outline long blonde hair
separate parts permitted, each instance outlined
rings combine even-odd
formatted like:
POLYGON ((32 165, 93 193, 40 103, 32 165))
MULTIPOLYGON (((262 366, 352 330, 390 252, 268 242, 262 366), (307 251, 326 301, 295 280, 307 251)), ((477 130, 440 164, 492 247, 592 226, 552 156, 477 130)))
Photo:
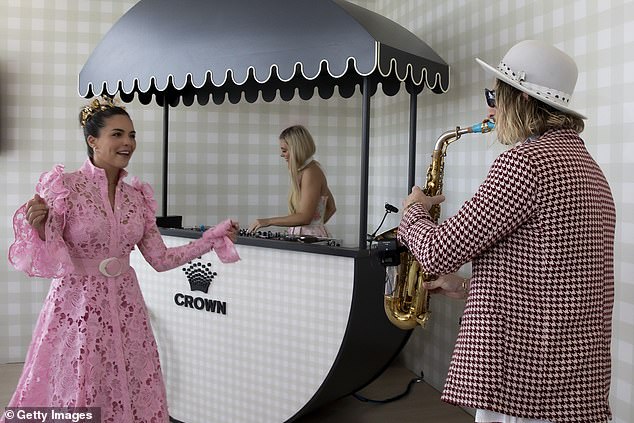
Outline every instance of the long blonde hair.
POLYGON ((299 174, 306 164, 305 162, 316 153, 316 147, 313 138, 307 129, 301 125, 294 125, 283 130, 278 138, 287 143, 288 149, 289 159, 288 163, 291 182, 288 201, 289 211, 292 214, 296 213, 299 206, 300 193, 299 174))
POLYGON ((502 81, 496 80, 496 97, 497 109, 501 112, 496 117, 496 126, 497 138, 502 144, 511 145, 524 140, 531 136, 538 136, 552 129, 571 129, 580 134, 584 129, 584 123, 581 119, 554 108, 530 96, 525 96, 523 92, 502 81))

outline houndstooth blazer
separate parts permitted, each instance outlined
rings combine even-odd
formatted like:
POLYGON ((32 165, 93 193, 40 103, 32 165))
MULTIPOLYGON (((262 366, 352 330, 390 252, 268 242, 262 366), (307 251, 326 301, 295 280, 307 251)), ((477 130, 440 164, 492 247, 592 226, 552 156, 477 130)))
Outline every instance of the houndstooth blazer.
POLYGON ((591 157, 577 133, 570 130, 557 130, 527 141, 501 154, 494 162, 486 178, 472 198, 463 205, 457 214, 436 225, 422 204, 415 204, 405 211, 398 230, 398 239, 408 247, 426 271, 436 274, 452 273, 466 262, 472 261, 472 278, 459 333, 442 397, 444 401, 466 407, 487 409, 518 417, 564 422, 604 423, 610 415, 609 405, 611 320, 614 296, 613 256, 616 214, 611 190, 600 168, 591 157))

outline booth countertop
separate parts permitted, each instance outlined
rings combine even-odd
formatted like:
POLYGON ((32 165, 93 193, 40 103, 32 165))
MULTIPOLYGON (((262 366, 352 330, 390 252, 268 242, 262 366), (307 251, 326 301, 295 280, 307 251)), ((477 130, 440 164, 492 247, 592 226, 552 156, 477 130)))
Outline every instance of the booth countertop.
MULTIPOLYGON (((293 251, 297 251, 345 257, 367 257, 371 251, 359 249, 358 247, 345 247, 324 245, 320 243, 306 243, 291 241, 253 237, 248 237, 238 236, 236 244, 293 251)), ((159 228, 160 232, 163 236, 169 236, 196 239, 202 235, 202 232, 198 230, 170 228, 159 228)))

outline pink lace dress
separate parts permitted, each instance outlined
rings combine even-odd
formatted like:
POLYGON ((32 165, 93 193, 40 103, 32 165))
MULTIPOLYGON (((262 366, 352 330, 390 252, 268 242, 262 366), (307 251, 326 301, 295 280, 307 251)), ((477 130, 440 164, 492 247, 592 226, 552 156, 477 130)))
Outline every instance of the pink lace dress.
POLYGON ((130 184, 123 182, 126 172, 122 171, 116 190, 114 211, 108 199, 108 185, 105 172, 87 160, 80 170, 65 174, 61 164, 41 177, 36 190, 49 206, 49 215, 45 228, 47 241, 42 241, 25 219, 25 205, 19 208, 13 219, 15 239, 9 250, 9 260, 15 267, 31 276, 54 278, 36 324, 21 378, 8 407, 50 406, 63 407, 100 407, 102 422, 130 423, 135 422, 168 422, 166 395, 157 348, 135 272, 129 265, 129 255, 136 245, 147 261, 158 271, 165 271, 184 264, 214 248, 222 261, 231 262, 239 259, 231 240, 224 235, 232 222, 226 221, 205 232, 201 238, 181 247, 166 248, 155 222, 156 205, 151 187, 134 179, 130 184))
POLYGON ((324 217, 328 196, 321 196, 316 211, 310 224, 301 226, 289 227, 286 232, 290 235, 294 235, 298 236, 303 235, 309 235, 326 238, 331 236, 324 223, 324 217))

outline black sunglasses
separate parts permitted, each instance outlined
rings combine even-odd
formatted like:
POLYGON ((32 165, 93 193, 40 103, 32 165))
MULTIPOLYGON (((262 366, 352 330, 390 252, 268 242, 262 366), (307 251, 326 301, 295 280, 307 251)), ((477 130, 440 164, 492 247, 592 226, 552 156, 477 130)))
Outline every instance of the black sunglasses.
POLYGON ((494 108, 496 107, 496 101, 495 90, 491 90, 487 88, 485 88, 485 96, 486 102, 489 107, 494 108))

